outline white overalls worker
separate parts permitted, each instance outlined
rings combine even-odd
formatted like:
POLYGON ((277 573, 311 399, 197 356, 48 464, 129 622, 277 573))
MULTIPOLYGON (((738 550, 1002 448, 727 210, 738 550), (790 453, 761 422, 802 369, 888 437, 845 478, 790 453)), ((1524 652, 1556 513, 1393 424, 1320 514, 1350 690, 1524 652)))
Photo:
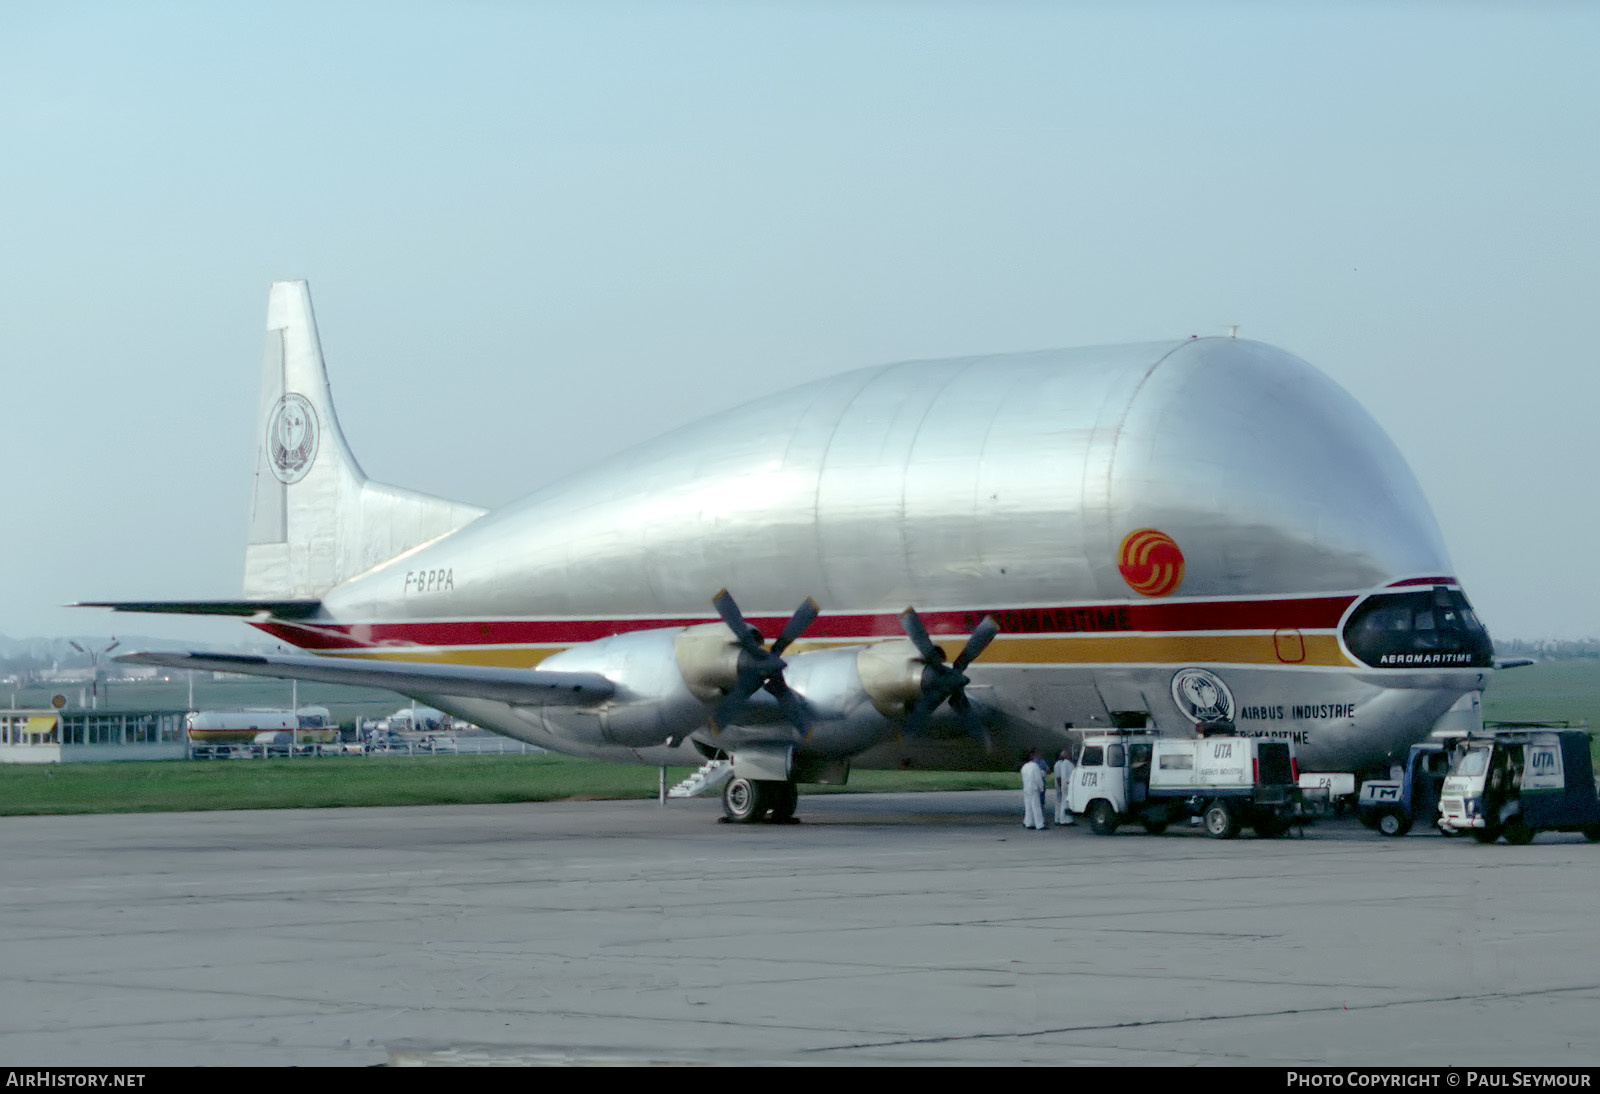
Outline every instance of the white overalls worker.
POLYGON ((1037 761, 1039 756, 1038 750, 1034 749, 1030 753, 1021 770, 1024 811, 1024 827, 1031 829, 1045 830, 1045 823, 1042 805, 1045 786, 1044 773, 1037 761))
POLYGON ((1074 766, 1068 750, 1062 749, 1053 768, 1056 787, 1056 813, 1055 820, 1058 825, 1075 825, 1075 819, 1068 808, 1068 790, 1074 766))

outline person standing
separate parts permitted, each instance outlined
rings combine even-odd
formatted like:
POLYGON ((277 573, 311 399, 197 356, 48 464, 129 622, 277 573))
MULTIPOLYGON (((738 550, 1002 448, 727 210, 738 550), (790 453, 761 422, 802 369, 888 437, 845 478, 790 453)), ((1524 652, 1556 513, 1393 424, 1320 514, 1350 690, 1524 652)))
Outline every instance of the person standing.
POLYGON ((1040 800, 1040 812, 1042 817, 1047 817, 1049 813, 1048 802, 1048 780, 1050 779, 1052 770, 1050 761, 1041 753, 1036 761, 1041 773, 1040 800))
POLYGON ((1061 749, 1054 767, 1054 775, 1056 787, 1056 813, 1055 818, 1057 825, 1075 825, 1075 819, 1068 807, 1068 791, 1074 766, 1068 749, 1061 749))
POLYGON ((1039 749, 1032 749, 1021 770, 1024 813, 1024 828, 1045 830, 1045 823, 1042 805, 1045 787, 1044 773, 1039 763, 1039 749))

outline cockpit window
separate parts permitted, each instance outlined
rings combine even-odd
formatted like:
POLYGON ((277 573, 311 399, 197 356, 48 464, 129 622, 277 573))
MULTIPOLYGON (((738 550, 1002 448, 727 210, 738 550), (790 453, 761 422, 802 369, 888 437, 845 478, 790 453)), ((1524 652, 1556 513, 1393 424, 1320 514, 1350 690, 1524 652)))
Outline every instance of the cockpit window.
POLYGON ((1410 632, 1412 624, 1412 611, 1406 606, 1376 607, 1365 621, 1365 629, 1370 632, 1394 631, 1399 632, 1410 632))
POLYGON ((1375 667, 1487 667, 1493 664, 1493 647, 1489 637, 1461 591, 1439 586, 1430 589, 1374 595, 1358 606, 1343 630, 1346 645, 1362 662, 1375 667))

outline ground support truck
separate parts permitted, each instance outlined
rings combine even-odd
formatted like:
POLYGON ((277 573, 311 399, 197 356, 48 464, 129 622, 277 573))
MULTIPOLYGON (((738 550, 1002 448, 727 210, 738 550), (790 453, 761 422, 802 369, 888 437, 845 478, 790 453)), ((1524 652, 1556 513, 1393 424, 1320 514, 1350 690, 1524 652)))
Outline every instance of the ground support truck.
POLYGON ((1438 822, 1442 790, 1450 765, 1452 754, 1450 743, 1431 740, 1412 745, 1398 778, 1369 780, 1362 784, 1356 813, 1363 824, 1388 837, 1404 836, 1418 823, 1435 826, 1438 822))
POLYGON ((1305 819, 1290 742, 1238 736, 1223 730, 1198 738, 1163 738, 1152 730, 1130 730, 1086 737, 1069 784, 1068 807, 1074 814, 1086 817, 1092 832, 1109 836, 1123 823, 1138 822, 1151 834, 1161 834, 1172 822, 1198 816, 1210 836, 1231 839, 1246 825, 1262 837, 1277 837, 1305 819))
POLYGON ((1594 777, 1589 730, 1556 723, 1501 723, 1466 735, 1456 743, 1450 770, 1444 781, 1440 807, 1440 826, 1466 832, 1481 843, 1493 843, 1503 836, 1511 844, 1527 844, 1540 831, 1580 832, 1591 841, 1600 841, 1600 795, 1594 777))

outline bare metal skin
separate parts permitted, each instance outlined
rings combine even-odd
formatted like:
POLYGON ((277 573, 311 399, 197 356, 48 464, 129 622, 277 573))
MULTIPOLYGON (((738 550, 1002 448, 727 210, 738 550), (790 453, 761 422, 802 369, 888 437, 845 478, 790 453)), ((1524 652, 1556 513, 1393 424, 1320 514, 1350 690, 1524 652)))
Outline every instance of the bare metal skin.
MULTIPOLYGON (((121 605, 148 610, 209 610, 241 615, 309 654, 225 668, 383 684, 507 735, 566 752, 676 764, 720 751, 759 777, 781 780, 851 765, 1010 770, 1031 747, 1055 754, 1080 730, 1143 722, 1173 735, 1220 716, 1247 732, 1294 739, 1303 769, 1360 770, 1384 765, 1441 722, 1472 724, 1492 665, 1487 639, 1461 593, 1429 506, 1394 444, 1349 395, 1304 361, 1263 343, 1209 339, 895 364, 820 379, 666 434, 492 513, 367 481, 339 432, 304 283, 278 283, 272 293, 245 600, 221 605, 121 605)), ((215 657, 142 654, 136 660, 197 667, 215 657)))

